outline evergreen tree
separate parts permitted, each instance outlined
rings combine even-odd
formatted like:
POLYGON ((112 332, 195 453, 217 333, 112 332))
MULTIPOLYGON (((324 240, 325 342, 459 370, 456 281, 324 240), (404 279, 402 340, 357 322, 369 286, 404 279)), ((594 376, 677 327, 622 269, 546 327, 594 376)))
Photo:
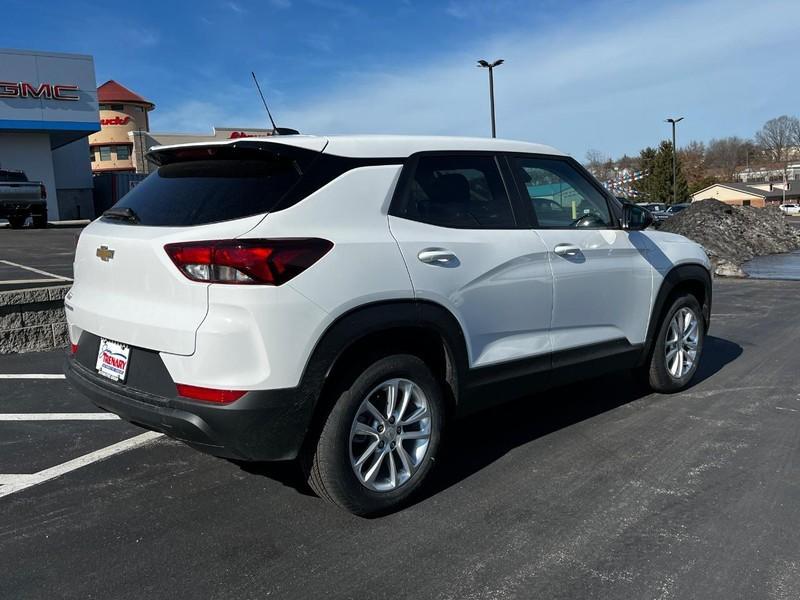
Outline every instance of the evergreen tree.
MULTIPOLYGON (((641 151, 640 158, 642 170, 648 174, 637 182, 636 189, 647 202, 672 204, 673 200, 672 169, 672 144, 668 141, 662 141, 657 150, 649 147, 641 151)), ((685 202, 688 198, 688 186, 681 161, 679 156, 676 163, 677 178, 677 202, 685 202)))

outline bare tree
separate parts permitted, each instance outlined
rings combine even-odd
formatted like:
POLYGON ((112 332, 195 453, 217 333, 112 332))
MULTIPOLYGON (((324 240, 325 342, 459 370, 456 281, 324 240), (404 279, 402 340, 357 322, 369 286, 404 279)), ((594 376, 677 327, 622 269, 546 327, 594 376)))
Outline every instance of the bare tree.
POLYGON ((789 150, 794 144, 795 138, 800 127, 800 122, 796 117, 792 117, 785 115, 767 121, 762 128, 755 136, 756 141, 763 149, 769 158, 775 162, 779 162, 788 160, 789 150))
POLYGON ((800 149, 800 119, 794 118, 790 132, 790 143, 794 150, 800 149))
POLYGON ((604 153, 596 149, 589 149, 586 154, 586 161, 585 165, 590 172, 601 181, 613 178, 615 173, 614 168, 614 163, 610 157, 604 153))
POLYGON ((608 158, 602 151, 595 149, 589 149, 586 153, 586 167, 593 173, 600 169, 607 162, 608 158))
POLYGON ((705 165, 709 168, 717 172, 717 174, 727 180, 733 179, 740 165, 744 165, 748 160, 748 155, 750 152, 750 158, 754 154, 753 145, 751 141, 740 138, 736 136, 725 138, 713 139, 709 142, 705 152, 705 165))
POLYGON ((684 147, 678 150, 678 156, 683 166, 685 175, 690 189, 696 189, 698 181, 702 181, 706 176, 705 151, 705 146, 702 142, 692 141, 684 147))

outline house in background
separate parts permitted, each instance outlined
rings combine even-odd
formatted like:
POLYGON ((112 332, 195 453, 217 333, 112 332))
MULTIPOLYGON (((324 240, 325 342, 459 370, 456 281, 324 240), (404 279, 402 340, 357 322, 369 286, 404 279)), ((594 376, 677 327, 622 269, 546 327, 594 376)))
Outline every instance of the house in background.
POLYGON ((770 205, 779 205, 785 202, 797 202, 800 198, 800 182, 791 181, 786 184, 781 183, 756 183, 752 184, 736 183, 718 183, 702 189, 691 196, 693 202, 709 199, 715 199, 730 205, 762 207, 770 205))

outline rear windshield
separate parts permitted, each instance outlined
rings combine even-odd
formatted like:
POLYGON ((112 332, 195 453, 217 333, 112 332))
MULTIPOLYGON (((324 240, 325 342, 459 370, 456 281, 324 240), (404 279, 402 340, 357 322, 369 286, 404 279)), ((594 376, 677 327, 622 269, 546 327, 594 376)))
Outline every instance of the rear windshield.
POLYGON ((28 180, 24 172, 14 171, 8 171, 0 170, 0 181, 9 182, 27 182, 28 180))
POLYGON ((268 160, 246 158, 242 159, 220 158, 171 163, 161 166, 121 199, 114 207, 132 209, 140 224, 154 226, 178 226, 197 225, 241 218, 267 212, 301 179, 301 169, 293 159, 275 157, 268 160))

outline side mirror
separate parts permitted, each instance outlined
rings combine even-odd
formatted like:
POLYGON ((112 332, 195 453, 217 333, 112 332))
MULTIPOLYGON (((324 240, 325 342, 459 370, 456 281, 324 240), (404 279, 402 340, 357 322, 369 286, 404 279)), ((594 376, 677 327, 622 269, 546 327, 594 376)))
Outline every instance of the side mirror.
POLYGON ((625 230, 643 230, 652 225, 654 221, 652 214, 647 210, 641 207, 631 204, 623 204, 622 227, 625 230))

